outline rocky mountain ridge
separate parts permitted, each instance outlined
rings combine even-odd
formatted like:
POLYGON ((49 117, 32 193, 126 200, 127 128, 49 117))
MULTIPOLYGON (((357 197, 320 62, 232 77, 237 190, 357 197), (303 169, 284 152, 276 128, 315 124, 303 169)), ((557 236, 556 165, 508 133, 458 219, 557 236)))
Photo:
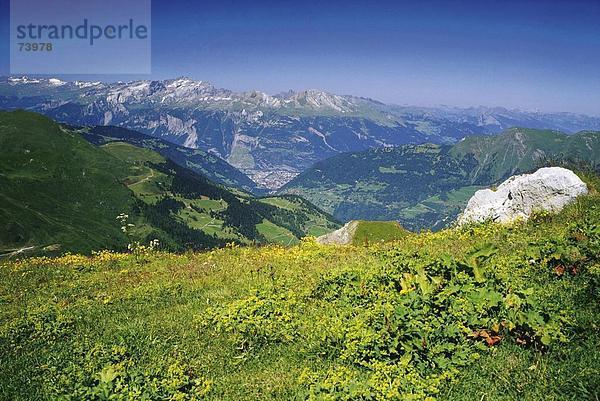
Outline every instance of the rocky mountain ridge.
POLYGON ((218 88, 207 82, 183 77, 158 81, 147 80, 110 83, 77 81, 67 82, 54 78, 0 77, 0 109, 10 110, 21 108, 42 113, 60 122, 79 125, 113 125, 131 129, 180 145, 209 152, 227 161, 262 186, 272 189, 280 187, 316 162, 344 152, 360 151, 375 147, 397 146, 414 143, 454 143, 467 136, 481 134, 493 134, 514 126, 555 129, 570 133, 586 129, 600 129, 600 118, 568 113, 544 113, 483 107, 463 109, 448 107, 429 108, 388 105, 369 98, 333 94, 319 90, 308 90, 271 95, 258 91, 238 92, 218 88))

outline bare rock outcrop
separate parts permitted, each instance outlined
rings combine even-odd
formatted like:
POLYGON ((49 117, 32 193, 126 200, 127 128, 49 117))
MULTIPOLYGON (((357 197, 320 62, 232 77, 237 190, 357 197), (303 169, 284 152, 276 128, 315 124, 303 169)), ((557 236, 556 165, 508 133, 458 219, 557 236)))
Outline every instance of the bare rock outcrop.
POLYGON ((356 230, 358 226, 359 222, 354 220, 347 223, 339 229, 327 234, 317 237, 317 242, 321 244, 328 245, 347 245, 352 243, 356 230))
POLYGON ((511 177, 501 184, 496 190, 486 189, 477 191, 469 201, 463 213, 458 219, 458 225, 473 222, 481 222, 487 220, 492 220, 498 222, 509 222, 519 219, 527 220, 534 211, 544 211, 557 212, 561 210, 567 205, 573 202, 575 198, 588 192, 586 184, 574 173, 570 170, 558 167, 542 168, 531 174, 525 174, 511 177))

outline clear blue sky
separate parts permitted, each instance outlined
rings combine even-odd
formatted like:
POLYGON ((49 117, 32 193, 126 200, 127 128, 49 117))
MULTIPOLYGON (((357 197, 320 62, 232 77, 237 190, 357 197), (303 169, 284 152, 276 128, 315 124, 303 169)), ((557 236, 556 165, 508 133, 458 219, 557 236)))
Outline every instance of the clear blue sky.
MULTIPOLYGON (((152 39, 152 77, 100 77, 107 80, 142 78, 165 78, 184 76, 210 81, 217 86, 237 90, 258 89, 272 94, 289 89, 318 88, 341 94, 355 94, 397 104, 474 106, 478 105, 515 107, 551 111, 572 111, 600 115, 600 0, 505 1, 401 1, 388 2, 328 1, 231 1, 153 0, 152 39)), ((8 0, 0 0, 0 31, 2 35, 0 73, 8 74, 8 0)))

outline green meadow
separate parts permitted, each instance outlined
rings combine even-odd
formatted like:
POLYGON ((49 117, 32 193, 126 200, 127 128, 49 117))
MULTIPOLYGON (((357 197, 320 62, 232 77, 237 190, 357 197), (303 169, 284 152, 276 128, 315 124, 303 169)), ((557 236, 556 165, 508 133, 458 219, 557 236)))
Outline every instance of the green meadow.
MULTIPOLYGON (((597 178, 586 177, 592 192, 557 215, 537 214, 527 222, 501 226, 489 223, 417 234, 407 233, 397 242, 362 241, 352 246, 321 246, 309 237, 294 245, 236 246, 202 252, 172 253, 140 247, 129 253, 97 252, 90 256, 73 255, 3 260, 0 271, 0 399, 13 400, 538 400, 596 400, 600 395, 600 198, 597 178)), ((264 235, 283 236, 271 227, 258 225, 264 235)))

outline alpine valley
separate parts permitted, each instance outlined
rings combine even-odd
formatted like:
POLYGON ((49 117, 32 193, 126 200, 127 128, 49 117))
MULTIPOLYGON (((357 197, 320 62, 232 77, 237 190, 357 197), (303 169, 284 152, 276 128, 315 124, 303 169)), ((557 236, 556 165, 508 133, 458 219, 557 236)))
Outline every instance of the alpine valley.
MULTIPOLYGON (((0 256, 28 253, 51 255, 70 251, 87 253, 103 249, 123 250, 135 243, 147 244, 157 239, 162 248, 175 251, 206 249, 224 246, 229 243, 240 244, 278 243, 289 245, 308 235, 321 235, 340 226, 333 218, 298 196, 277 196, 257 198, 241 190, 213 182, 197 171, 216 178, 211 172, 218 168, 235 178, 243 175, 219 159, 195 152, 183 153, 176 146, 168 146, 119 129, 101 130, 63 126, 40 114, 24 111, 0 112, 0 256), (161 154, 169 154, 176 161, 184 153, 194 169, 184 167, 161 154)), ((242 179, 233 183, 245 183, 242 179)))
POLYGON ((427 228, 438 229, 448 226, 465 207, 470 197, 479 189, 494 185, 513 175, 528 172, 543 166, 565 165, 580 171, 595 171, 600 165, 600 132, 584 131, 569 135, 555 131, 518 128, 511 128, 497 135, 468 137, 453 145, 442 145, 430 144, 377 148, 355 153, 345 153, 318 163, 283 187, 279 193, 299 194, 343 221, 354 219, 381 220, 398 220, 404 227, 414 230, 427 228))
POLYGON ((246 190, 260 187, 272 190, 278 189, 315 163, 345 152, 364 151, 373 148, 425 143, 452 144, 467 136, 498 133, 512 127, 559 130, 569 134, 583 130, 600 130, 600 118, 568 113, 545 113, 482 107, 461 109, 450 107, 427 108, 390 105, 367 98, 335 95, 319 90, 292 91, 271 96, 259 91, 238 93, 225 89, 219 89, 206 82, 183 78, 160 81, 142 81, 109 83, 76 81, 68 82, 53 78, 8 77, 0 79, 0 109, 11 110, 21 108, 45 114, 59 122, 82 126, 112 125, 131 129, 184 147, 209 153, 226 161, 249 177, 254 184, 235 173, 227 178, 246 190))

